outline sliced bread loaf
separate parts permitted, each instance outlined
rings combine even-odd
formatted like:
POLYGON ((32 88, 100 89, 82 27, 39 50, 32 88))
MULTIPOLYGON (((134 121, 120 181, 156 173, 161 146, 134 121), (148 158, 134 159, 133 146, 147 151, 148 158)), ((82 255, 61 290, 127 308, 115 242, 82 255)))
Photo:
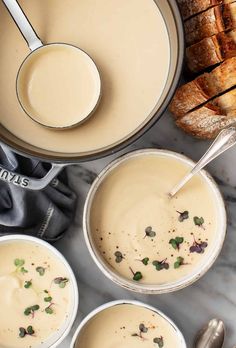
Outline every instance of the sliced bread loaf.
POLYGON ((236 122, 236 89, 234 89, 216 98, 195 110, 176 120, 176 124, 188 133, 193 135, 199 138, 208 139, 214 138, 224 127, 232 125, 236 122))
POLYGON ((210 99, 222 93, 235 86, 236 86, 236 57, 233 57, 226 60, 220 65, 209 73, 205 73, 198 77, 194 80, 178 88, 172 101, 169 108, 176 118, 184 116, 187 113, 197 107, 205 103, 210 99))
POLYGON ((200 41, 205 38, 218 34, 218 33, 236 28, 236 2, 234 1, 233 3, 229 3, 213 7, 201 13, 196 16, 191 18, 185 22, 184 27, 185 25, 185 35, 187 46, 192 45, 200 41))
POLYGON ((217 5, 230 3, 234 1, 235 0, 177 0, 177 1, 179 5, 182 17, 185 20, 208 9, 217 5))
POLYGON ((216 35, 206 38, 195 44, 190 46, 186 50, 186 59, 188 67, 191 72, 197 73, 211 66, 218 64, 228 58, 236 56, 236 28, 226 33, 224 32, 219 33, 216 35))
POLYGON ((223 3, 223 0, 177 0, 178 3, 180 8, 181 14, 184 20, 188 19, 190 17, 206 10, 213 6, 218 5, 223 3))

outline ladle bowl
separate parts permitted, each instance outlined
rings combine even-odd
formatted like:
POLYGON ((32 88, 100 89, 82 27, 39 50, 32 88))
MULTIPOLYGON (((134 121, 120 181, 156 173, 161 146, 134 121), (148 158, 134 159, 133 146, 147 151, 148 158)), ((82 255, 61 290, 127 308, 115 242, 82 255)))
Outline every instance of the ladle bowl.
POLYGON ((73 45, 65 43, 54 43, 43 45, 19 4, 16 0, 3 0, 4 3, 27 43, 31 51, 20 66, 17 74, 16 83, 16 92, 19 103, 26 114, 33 120, 43 126, 56 129, 62 129, 75 127, 84 122, 92 115, 98 105, 101 95, 101 80, 99 72, 95 63, 91 57, 81 49, 73 45), (39 77, 37 72, 40 66, 41 75, 39 77), (55 61, 60 63, 55 69, 55 61), (73 62, 77 60, 76 65, 74 70, 73 62), (76 81, 76 86, 73 85, 72 81, 76 81), (58 93, 54 93, 56 88, 58 93))

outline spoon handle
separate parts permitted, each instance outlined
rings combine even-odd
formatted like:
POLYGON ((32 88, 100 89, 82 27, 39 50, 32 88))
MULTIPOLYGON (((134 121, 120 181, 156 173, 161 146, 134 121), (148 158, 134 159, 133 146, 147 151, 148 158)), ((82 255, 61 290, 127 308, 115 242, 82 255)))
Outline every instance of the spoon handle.
POLYGON ((224 152, 236 144, 236 128, 234 127, 230 127, 222 130, 217 137, 210 147, 207 151, 192 170, 174 187, 169 194, 170 197, 173 197, 189 180, 210 162, 224 152))
POLYGON ((36 33, 30 23, 27 17, 23 11, 19 4, 16 0, 2 0, 9 12, 19 29, 26 41, 31 51, 35 50, 43 45, 41 41, 38 37, 36 33))

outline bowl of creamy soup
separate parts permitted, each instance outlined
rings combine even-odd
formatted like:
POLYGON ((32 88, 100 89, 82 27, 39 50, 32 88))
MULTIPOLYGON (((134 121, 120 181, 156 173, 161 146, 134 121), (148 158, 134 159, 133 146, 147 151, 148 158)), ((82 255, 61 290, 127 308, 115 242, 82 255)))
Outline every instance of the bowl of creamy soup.
POLYGON ((182 155, 167 150, 145 149, 129 153, 117 159, 106 167, 98 176, 91 188, 85 204, 83 224, 85 238, 90 254, 102 272, 110 279, 119 285, 133 291, 145 293, 164 293, 178 290, 191 284, 201 277, 213 264, 220 252, 224 241, 226 230, 226 213, 223 199, 217 186, 212 177, 205 170, 195 176, 172 199, 167 194, 194 165, 193 161, 182 155))
POLYGON ((0 315, 0 348, 47 348, 57 347, 68 334, 75 319, 77 313, 78 303, 78 292, 77 283, 72 270, 68 263, 60 252, 46 242, 33 237, 18 235, 0 237, 0 306, 2 315, 0 315))
POLYGON ((137 301, 125 300, 118 300, 102 305, 90 313, 81 323, 75 333, 70 348, 95 348, 99 347, 108 348, 112 347, 127 348, 148 348, 153 347, 160 348, 164 347, 187 348, 183 335, 173 322, 164 314, 155 308, 137 301))
MULTIPOLYGON (((29 53, 27 45, 4 5, 0 1, 0 20, 2 27, 0 34, 0 140, 15 151, 28 157, 34 157, 53 163, 64 165, 97 158, 113 153, 138 138, 158 120, 168 105, 174 93, 181 73, 184 50, 183 26, 176 1, 168 0, 131 0, 121 1, 117 7, 117 0, 59 0, 55 7, 55 0, 33 0, 29 1, 21 0, 20 4, 45 46, 40 52, 36 50, 30 69, 22 70, 19 78, 18 101, 16 86, 17 72, 29 53), (91 117, 77 127, 55 130, 55 125, 62 124, 73 124, 76 111, 90 113, 91 93, 96 100, 98 88, 93 89, 94 84, 79 81, 75 77, 78 69, 81 70, 81 62, 62 51, 60 44, 50 45, 52 43, 65 43, 78 47, 89 55, 97 67, 101 81, 101 98, 91 117), (49 115, 58 118, 55 124, 41 115, 49 115), (38 116, 33 119, 29 117, 32 112, 38 116), (24 106, 25 112, 20 104, 19 99, 24 106), (52 125, 52 128, 41 125, 52 125)), ((30 187, 20 175, 13 179, 3 170, 0 174, 0 180, 6 180, 23 187, 30 187)))

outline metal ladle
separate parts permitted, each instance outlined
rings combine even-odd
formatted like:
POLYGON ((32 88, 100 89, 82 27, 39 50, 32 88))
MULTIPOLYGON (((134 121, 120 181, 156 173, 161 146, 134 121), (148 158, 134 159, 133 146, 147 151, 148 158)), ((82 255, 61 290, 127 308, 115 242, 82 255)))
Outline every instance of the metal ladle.
POLYGON ((209 163, 214 159, 227 150, 236 144, 236 128, 234 127, 228 127, 230 128, 223 129, 219 134, 215 140, 210 147, 199 161, 189 173, 171 190, 168 194, 170 198, 174 197, 191 178, 195 175, 209 163))
POLYGON ((101 94, 101 78, 95 63, 89 55, 78 47, 69 44, 63 43, 52 43, 45 45, 42 43, 19 4, 16 0, 2 0, 26 41, 31 51, 31 52, 26 58, 21 65, 18 72, 16 80, 16 85, 17 97, 20 104, 25 113, 32 119, 37 122, 44 126, 57 129, 61 129, 73 127, 85 121, 89 117, 90 117, 97 106, 99 102, 101 94), (74 50, 77 50, 77 54, 80 55, 88 68, 88 77, 94 88, 95 92, 87 110, 81 115, 76 115, 76 120, 70 125, 67 120, 65 114, 65 119, 63 119, 63 123, 58 126, 53 122, 52 124, 48 123, 44 123, 38 116, 36 111, 32 113, 32 109, 28 107, 27 103, 23 99, 20 92, 21 87, 19 82, 21 74, 21 72, 29 66, 35 54, 42 50, 46 47, 52 47, 58 44, 67 48, 69 47, 74 50))

